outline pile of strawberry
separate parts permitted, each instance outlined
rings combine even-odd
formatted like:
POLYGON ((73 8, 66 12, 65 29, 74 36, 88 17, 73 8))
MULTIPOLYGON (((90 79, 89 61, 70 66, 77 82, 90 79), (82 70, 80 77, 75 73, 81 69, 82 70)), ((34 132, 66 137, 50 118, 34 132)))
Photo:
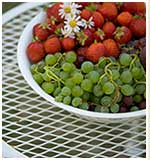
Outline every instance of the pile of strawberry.
POLYGON ((47 17, 44 23, 36 24, 33 28, 33 32, 34 40, 28 45, 27 50, 27 54, 31 63, 36 63, 43 59, 47 54, 54 54, 57 52, 65 52, 74 50, 78 56, 78 59, 87 60, 97 63, 100 57, 108 57, 112 56, 118 58, 121 52, 121 45, 135 39, 145 37, 146 33, 146 22, 145 18, 146 10, 144 2, 123 2, 118 3, 112 2, 97 3, 83 2, 77 2, 76 4, 80 5, 80 12, 79 16, 83 19, 87 21, 91 18, 94 24, 94 27, 81 27, 80 31, 76 33, 74 38, 69 37, 63 35, 61 31, 64 27, 64 18, 61 17, 59 13, 60 7, 63 3, 56 3, 46 9, 47 17))

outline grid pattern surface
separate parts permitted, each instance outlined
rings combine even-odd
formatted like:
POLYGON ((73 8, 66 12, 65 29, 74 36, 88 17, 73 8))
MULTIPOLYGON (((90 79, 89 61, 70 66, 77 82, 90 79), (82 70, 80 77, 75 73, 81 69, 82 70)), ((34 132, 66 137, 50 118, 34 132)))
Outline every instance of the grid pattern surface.
POLYGON ((145 118, 140 118, 137 120, 131 121, 127 121, 124 123, 104 123, 92 122, 81 119, 47 102, 36 94, 28 85, 23 78, 19 70, 16 57, 18 40, 25 26, 41 9, 41 7, 36 7, 25 12, 3 25, 3 51, 2 60, 3 66, 2 70, 3 76, 2 92, 3 96, 2 100, 3 102, 3 140, 20 152, 29 157, 49 157, 64 158, 75 157, 90 158, 115 157, 119 158, 138 157, 146 157, 146 129, 145 118))

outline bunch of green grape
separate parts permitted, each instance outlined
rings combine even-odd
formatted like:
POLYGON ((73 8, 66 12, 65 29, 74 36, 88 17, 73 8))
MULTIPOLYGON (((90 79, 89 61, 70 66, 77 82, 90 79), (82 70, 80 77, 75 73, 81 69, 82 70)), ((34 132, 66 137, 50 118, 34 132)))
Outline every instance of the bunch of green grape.
POLYGON ((145 71, 142 66, 139 59, 137 54, 130 55, 125 53, 121 54, 118 59, 111 57, 101 57, 98 63, 94 64, 90 61, 84 61, 79 69, 75 64, 77 57, 76 53, 74 51, 70 51, 66 53, 55 53, 54 55, 50 54, 46 55, 45 60, 41 61, 36 64, 31 65, 31 72, 35 81, 39 84, 44 91, 54 97, 56 102, 61 102, 68 105, 71 105, 78 108, 86 110, 90 110, 90 106, 94 105, 93 111, 98 112, 114 113, 121 112, 120 107, 122 104, 122 99, 124 96, 129 97, 133 97, 134 101, 131 107, 129 107, 129 111, 134 111, 139 109, 136 105, 140 100, 146 99, 146 80, 145 71))

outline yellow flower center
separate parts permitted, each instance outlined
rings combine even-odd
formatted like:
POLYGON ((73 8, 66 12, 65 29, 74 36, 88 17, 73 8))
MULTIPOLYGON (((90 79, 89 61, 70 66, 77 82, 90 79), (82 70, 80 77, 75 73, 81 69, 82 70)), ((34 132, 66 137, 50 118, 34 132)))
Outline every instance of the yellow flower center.
POLYGON ((71 12, 71 8, 69 6, 65 8, 64 9, 65 14, 66 13, 70 13, 71 12))
POLYGON ((75 20, 71 20, 73 21, 70 21, 70 26, 73 28, 77 26, 75 25, 77 25, 75 20))

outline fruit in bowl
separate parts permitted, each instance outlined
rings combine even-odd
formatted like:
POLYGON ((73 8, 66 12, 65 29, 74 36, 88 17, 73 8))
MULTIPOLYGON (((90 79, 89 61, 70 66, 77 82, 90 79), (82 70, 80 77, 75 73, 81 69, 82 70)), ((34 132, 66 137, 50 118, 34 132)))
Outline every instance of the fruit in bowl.
MULTIPOLYGON (((42 96, 54 104, 75 113, 86 116, 97 117, 102 115, 111 118, 121 118, 122 114, 133 117, 132 112, 137 111, 136 113, 145 113, 140 109, 145 109, 146 105, 146 84, 145 67, 144 65, 146 56, 144 57, 145 40, 146 28, 145 11, 141 10, 137 7, 139 3, 134 2, 136 8, 134 12, 129 10, 130 6, 134 7, 132 3, 112 3, 108 2, 100 3, 80 3, 56 3, 51 6, 47 7, 46 11, 41 13, 32 23, 32 28, 30 24, 30 31, 26 36, 30 33, 30 39, 26 40, 23 47, 25 52, 24 58, 27 60, 28 67, 28 76, 33 77, 31 81, 25 75, 25 78, 34 89, 42 96), (143 25, 142 30, 138 27, 143 25)), ((22 51, 18 49, 18 59, 20 67, 22 69, 21 59, 19 55, 22 51)), ((23 76, 26 72, 21 69, 23 76)), ((21 42, 18 47, 21 48, 21 42)), ((24 34, 21 38, 26 35, 24 34)))

